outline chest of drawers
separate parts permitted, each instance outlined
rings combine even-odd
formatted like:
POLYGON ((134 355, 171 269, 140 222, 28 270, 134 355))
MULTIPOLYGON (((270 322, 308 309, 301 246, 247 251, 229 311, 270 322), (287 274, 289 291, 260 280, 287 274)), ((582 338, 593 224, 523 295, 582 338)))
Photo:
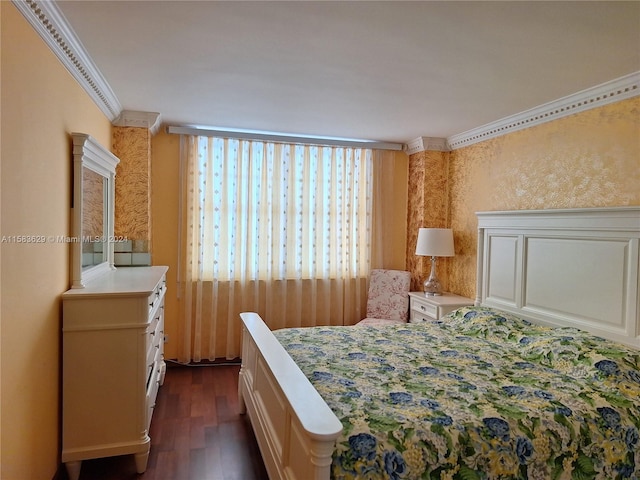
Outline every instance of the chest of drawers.
POLYGON ((164 304, 167 266, 119 268, 94 279, 82 289, 72 289, 63 294, 62 460, 66 465, 71 480, 75 480, 79 477, 82 460, 117 455, 134 454, 138 473, 145 472, 150 446, 149 429, 158 390, 163 381, 166 367, 163 356, 164 334, 164 304))

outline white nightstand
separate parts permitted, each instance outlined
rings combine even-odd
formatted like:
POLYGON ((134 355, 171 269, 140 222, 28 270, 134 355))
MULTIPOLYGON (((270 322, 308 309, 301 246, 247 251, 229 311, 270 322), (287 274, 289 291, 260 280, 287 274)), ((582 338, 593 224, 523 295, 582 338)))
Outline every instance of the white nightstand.
POLYGON ((472 299, 449 293, 444 293, 439 296, 427 296, 422 292, 409 292, 410 304, 410 315, 409 319, 410 323, 416 323, 437 320, 448 313, 460 307, 473 305, 474 301, 472 299))

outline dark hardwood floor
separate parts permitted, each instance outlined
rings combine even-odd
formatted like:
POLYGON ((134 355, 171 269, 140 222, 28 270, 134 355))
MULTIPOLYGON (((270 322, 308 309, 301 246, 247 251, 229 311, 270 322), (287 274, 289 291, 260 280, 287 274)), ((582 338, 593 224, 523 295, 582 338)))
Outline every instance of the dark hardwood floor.
POLYGON ((83 461, 79 480, 268 480, 252 429, 246 416, 238 414, 238 403, 237 390, 239 365, 195 366, 173 366, 169 364, 164 384, 160 389, 150 430, 151 450, 146 472, 140 476, 136 473, 133 455, 83 461))

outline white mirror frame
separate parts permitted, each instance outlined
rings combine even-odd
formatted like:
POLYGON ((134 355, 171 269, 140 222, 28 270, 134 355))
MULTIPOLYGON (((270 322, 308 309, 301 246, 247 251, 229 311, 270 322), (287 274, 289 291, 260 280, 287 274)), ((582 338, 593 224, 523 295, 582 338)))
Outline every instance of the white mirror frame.
POLYGON ((73 143, 74 172, 73 191, 73 220, 72 233, 73 239, 71 243, 72 253, 72 288, 84 288, 87 282, 114 269, 114 249, 113 245, 114 223, 115 173, 119 159, 88 134, 80 133, 72 133, 73 143), (103 262, 87 268, 82 269, 83 241, 83 168, 87 168, 99 174, 105 178, 105 198, 103 216, 105 220, 104 227, 104 240, 103 249, 107 251, 103 262))

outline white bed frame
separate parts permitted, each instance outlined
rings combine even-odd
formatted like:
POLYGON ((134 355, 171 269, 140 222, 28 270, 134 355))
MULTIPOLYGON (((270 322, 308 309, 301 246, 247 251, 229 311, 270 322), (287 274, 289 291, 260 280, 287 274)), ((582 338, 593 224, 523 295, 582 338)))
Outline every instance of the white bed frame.
MULTIPOLYGON (((540 324, 576 327, 640 349, 640 254, 640 207, 615 207, 611 208, 493 212, 478 213, 478 241, 477 304, 498 308, 540 324)), ((335 441, 343 428, 339 421, 256 313, 243 313, 243 346, 239 385, 240 405, 251 421, 270 479, 311 480, 328 480, 335 441)))
POLYGON ((270 479, 311 480, 328 480, 335 441, 342 430, 342 425, 309 381, 280 344, 260 317, 255 313, 241 313, 243 328, 242 363, 239 380, 239 396, 242 413, 248 413, 270 479))

